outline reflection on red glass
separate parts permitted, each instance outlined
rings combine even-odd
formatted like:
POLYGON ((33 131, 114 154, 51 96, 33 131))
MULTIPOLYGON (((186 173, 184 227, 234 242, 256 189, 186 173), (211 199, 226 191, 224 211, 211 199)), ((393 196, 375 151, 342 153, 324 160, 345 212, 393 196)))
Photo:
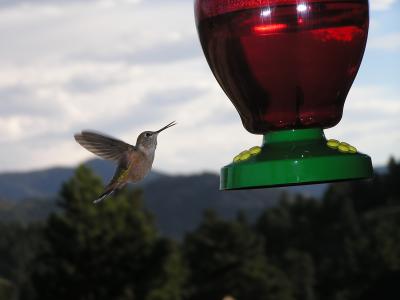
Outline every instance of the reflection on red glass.
POLYGON ((288 26, 285 24, 265 24, 260 25, 257 25, 253 27, 253 31, 256 33, 260 34, 264 34, 275 33, 281 30, 286 28, 288 26))
POLYGON ((345 27, 335 28, 321 29, 315 30, 314 29, 313 34, 316 38, 326 42, 326 41, 333 40, 341 41, 346 42, 350 42, 354 40, 357 36, 362 37, 364 34, 363 30, 360 29, 355 26, 343 26, 345 27))
POLYGON ((327 128, 336 125, 340 120, 345 99, 360 65, 366 42, 368 26, 368 4, 366 0, 343 1, 305 0, 300 4, 293 0, 256 0, 240 1, 218 0, 196 0, 196 18, 198 31, 206 58, 216 78, 237 109, 246 129, 254 133, 264 133, 269 130, 278 129, 317 127, 327 128))

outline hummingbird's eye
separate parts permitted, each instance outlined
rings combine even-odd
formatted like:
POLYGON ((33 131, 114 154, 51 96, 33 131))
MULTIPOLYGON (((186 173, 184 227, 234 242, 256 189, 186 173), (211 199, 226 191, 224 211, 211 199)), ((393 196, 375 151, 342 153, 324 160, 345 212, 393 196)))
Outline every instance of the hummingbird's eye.
POLYGON ((150 137, 151 135, 151 133, 145 133, 146 138, 147 137, 150 137))

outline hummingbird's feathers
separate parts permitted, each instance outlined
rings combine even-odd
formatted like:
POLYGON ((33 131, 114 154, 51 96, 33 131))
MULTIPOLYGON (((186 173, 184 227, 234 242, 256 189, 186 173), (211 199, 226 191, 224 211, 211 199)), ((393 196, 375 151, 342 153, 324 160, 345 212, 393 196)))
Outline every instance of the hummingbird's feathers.
POLYGON ((110 195, 116 190, 123 187, 127 182, 129 178, 129 174, 131 166, 132 166, 127 159, 126 155, 120 159, 120 160, 117 168, 113 177, 106 187, 104 191, 99 197, 99 198, 93 201, 95 204, 100 202, 104 199, 110 195))
POLYGON ((129 161, 125 159, 121 159, 115 172, 113 177, 107 187, 117 184, 118 185, 125 184, 129 179, 129 173, 132 166, 132 165, 129 161))
POLYGON ((106 198, 107 197, 111 195, 115 190, 113 188, 112 190, 106 191, 101 194, 98 199, 94 200, 93 203, 96 204, 100 202, 106 198))
POLYGON ((129 144, 115 138, 99 133, 91 131, 81 131, 83 132, 74 135, 75 139, 78 143, 89 151, 99 156, 104 159, 118 161, 121 157, 127 151, 131 150, 135 150, 135 146, 129 144))

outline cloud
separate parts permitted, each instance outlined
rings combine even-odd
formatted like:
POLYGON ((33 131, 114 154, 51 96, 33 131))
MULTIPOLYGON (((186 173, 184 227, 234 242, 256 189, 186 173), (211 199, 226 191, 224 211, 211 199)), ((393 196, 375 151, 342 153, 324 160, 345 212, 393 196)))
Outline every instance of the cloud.
POLYGON ((0 11, 0 35, 5 43, 0 43, 0 62, 23 65, 35 63, 59 63, 65 60, 64 65, 79 62, 129 63, 134 64, 158 63, 190 58, 201 55, 201 49, 196 36, 193 15, 192 6, 189 2, 185 5, 173 2, 162 9, 156 9, 152 3, 135 6, 129 9, 123 5, 105 9, 100 6, 94 6, 89 2, 75 0, 72 4, 61 8, 55 4, 50 10, 48 6, 37 5, 27 8, 13 7, 4 11, 0 11), (192 26, 181 26, 186 23, 192 26))
POLYGON ((68 82, 64 84, 65 89, 73 93, 96 93, 105 89, 113 86, 116 84, 120 84, 124 81, 117 78, 105 76, 101 76, 88 73, 90 74, 80 74, 70 78, 68 82))
POLYGON ((193 86, 181 86, 183 87, 178 87, 153 91, 151 91, 146 95, 142 101, 149 107, 157 107, 164 106, 168 107, 175 106, 180 104, 184 104, 186 102, 190 102, 202 95, 206 94, 206 89, 201 87, 193 86))
MULTIPOLYGON (((9 7, 23 5, 50 5, 48 4, 55 5, 65 5, 79 3, 83 1, 81 0, 0 0, 0 7, 9 7)), ((86 2, 93 3, 97 3, 103 6, 107 7, 111 7, 120 4, 136 4, 142 1, 140 0, 85 0, 86 2)))
POLYGON ((25 86, 19 85, 15 85, 9 86, 0 87, 0 98, 2 102, 0 113, 0 115, 4 116, 12 114, 32 114, 41 113, 41 110, 37 110, 37 106, 32 103, 36 100, 33 99, 36 98, 34 91, 25 86))
POLYGON ((127 57, 130 62, 134 63, 144 64, 147 63, 169 63, 173 62, 177 60, 183 60, 193 58, 202 55, 197 38, 194 35, 189 37, 184 38, 180 38, 174 41, 161 43, 140 51, 138 51, 127 57))
MULTIPOLYGON (((100 7, 108 9, 118 6, 137 4, 148 5, 154 4, 158 5, 159 4, 184 3, 188 3, 192 4, 194 2, 190 0, 150 0, 152 1, 146 0, 85 0, 85 2, 92 5, 96 4, 100 7)), ((82 0, 0 0, 0 8, 8 8, 18 6, 23 6, 27 7, 36 6, 59 6, 74 5, 79 4, 83 2, 82 0)), ((371 9, 377 11, 385 11, 391 8, 396 4, 397 0, 371 0, 370 5, 371 9)))
POLYGON ((386 163, 390 155, 400 156, 400 134, 398 129, 400 128, 400 97, 396 90, 386 86, 381 86, 377 85, 373 86, 354 86, 350 92, 344 108, 343 118, 339 124, 333 128, 328 130, 327 134, 329 138, 336 138, 340 140, 346 141, 356 146, 360 151, 371 155, 375 165, 380 165, 386 163))
POLYGON ((94 123, 92 126, 97 126, 104 131, 119 132, 130 132, 138 130, 153 130, 165 123, 179 118, 175 113, 183 110, 199 97, 206 93, 206 89, 194 86, 182 86, 183 87, 157 89, 153 91, 149 91, 145 94, 135 103, 126 105, 124 108, 119 110, 114 116, 101 120, 98 124, 94 123))
POLYGON ((197 38, 194 34, 183 36, 176 32, 174 33, 170 33, 170 35, 159 39, 153 44, 147 45, 144 47, 132 47, 131 49, 125 50, 116 49, 113 51, 99 51, 91 52, 75 53, 69 57, 70 60, 89 61, 103 63, 122 63, 139 65, 154 64, 170 64, 180 60, 186 60, 198 57, 203 55, 197 38))
POLYGON ((385 34, 380 36, 376 36, 373 38, 371 40, 368 44, 368 46, 374 49, 388 51, 400 51, 400 32, 394 32, 396 33, 385 34))
POLYGON ((381 11, 387 10, 393 6, 397 1, 398 0, 371 0, 370 2, 370 6, 372 10, 381 11))

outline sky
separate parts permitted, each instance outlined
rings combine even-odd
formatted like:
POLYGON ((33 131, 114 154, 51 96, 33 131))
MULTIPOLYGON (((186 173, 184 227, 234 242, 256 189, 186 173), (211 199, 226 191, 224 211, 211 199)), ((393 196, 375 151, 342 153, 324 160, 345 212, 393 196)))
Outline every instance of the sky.
MULTIPOLYGON (((73 134, 83 129, 96 129, 134 144, 139 133, 145 130, 156 130, 175 119, 179 124, 160 134, 154 167, 158 170, 170 173, 188 173, 208 171, 218 171, 220 167, 229 163, 234 155, 252 146, 261 144, 262 136, 249 134, 243 127, 236 111, 215 80, 204 58, 196 32, 193 14, 193 2, 188 0, 0 0, 0 172, 39 169, 55 166, 72 166, 94 157, 74 141, 73 134)), ((338 125, 325 131, 327 137, 349 142, 372 157, 374 166, 386 164, 390 155, 400 158, 400 0, 370 0, 370 28, 366 51, 360 70, 346 101, 343 118, 338 125)))

